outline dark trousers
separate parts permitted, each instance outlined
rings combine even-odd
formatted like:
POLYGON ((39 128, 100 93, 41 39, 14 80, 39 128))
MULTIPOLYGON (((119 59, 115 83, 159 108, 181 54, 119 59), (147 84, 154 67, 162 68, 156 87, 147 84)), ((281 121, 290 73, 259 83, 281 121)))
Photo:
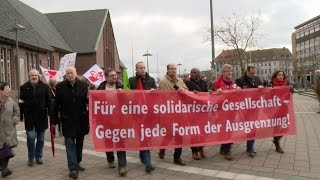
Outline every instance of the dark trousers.
MULTIPOLYGON (((174 160, 180 160, 181 159, 182 149, 183 148, 175 148, 174 151, 174 156, 173 154, 174 160)), ((165 149, 160 149, 160 153, 161 152, 165 153, 165 149)))
MULTIPOLYGON (((127 164, 126 157, 126 151, 117 151, 118 165, 119 167, 124 166, 128 165, 127 164)), ((114 162, 115 159, 114 152, 106 152, 107 160, 109 162, 114 162)))
POLYGON ((220 148, 220 152, 223 152, 225 154, 229 154, 231 151, 231 147, 232 143, 227 143, 229 144, 221 144, 220 148))
POLYGON ((255 140, 250 140, 248 141, 247 142, 247 152, 250 152, 254 150, 254 144, 255 140))
POLYGON ((8 168, 9 159, 11 158, 3 158, 5 159, 0 159, 0 169, 1 171, 8 168))
POLYGON ((200 153, 198 152, 203 151, 203 146, 198 146, 200 147, 191 147, 192 153, 200 153))
POLYGON ((147 167, 148 167, 152 166, 151 161, 151 155, 150 150, 143 150, 139 151, 139 157, 142 163, 147 167))
POLYGON ((65 143, 67 156, 68 164, 68 169, 71 171, 75 170, 77 171, 79 167, 79 164, 82 160, 82 152, 83 148, 84 136, 79 136, 77 137, 65 137, 65 143))

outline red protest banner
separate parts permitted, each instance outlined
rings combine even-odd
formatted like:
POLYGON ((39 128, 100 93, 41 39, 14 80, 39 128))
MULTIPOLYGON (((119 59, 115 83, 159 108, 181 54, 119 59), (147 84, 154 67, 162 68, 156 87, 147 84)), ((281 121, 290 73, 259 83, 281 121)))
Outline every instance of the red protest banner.
POLYGON ((275 87, 275 88, 232 90, 224 91, 220 94, 199 93, 197 94, 187 91, 183 92, 167 91, 134 91, 134 90, 118 92, 109 90, 105 91, 90 91, 89 106, 91 133, 95 150, 101 152, 116 150, 131 150, 154 149, 173 147, 185 147, 205 145, 227 143, 262 138, 285 135, 292 135, 296 133, 295 120, 292 97, 288 87, 275 87))

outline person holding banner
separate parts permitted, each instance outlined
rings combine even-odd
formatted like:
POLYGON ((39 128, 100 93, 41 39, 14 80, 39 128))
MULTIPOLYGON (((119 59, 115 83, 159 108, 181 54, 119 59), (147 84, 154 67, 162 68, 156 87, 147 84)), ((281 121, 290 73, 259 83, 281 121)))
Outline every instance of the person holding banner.
MULTIPOLYGON (((104 81, 98 86, 97 90, 122 90, 123 86, 122 85, 118 80, 117 82, 117 75, 115 70, 111 69, 106 69, 104 72, 105 78, 106 80, 104 81)), ((126 155, 126 151, 117 151, 118 165, 119 176, 125 176, 127 172, 126 168, 127 164, 126 155)), ((115 158, 114 156, 114 152, 106 152, 107 159, 109 168, 114 168, 116 167, 114 162, 115 158)))
MULTIPOLYGON (((287 80, 287 77, 284 71, 282 70, 278 70, 274 72, 271 78, 271 87, 282 86, 290 85, 289 84, 287 80)), ((273 142, 274 143, 276 148, 276 152, 283 154, 284 152, 280 145, 280 139, 283 137, 281 136, 275 136, 273 142)))
MULTIPOLYGON (((157 89, 156 84, 154 78, 151 77, 146 71, 145 65, 144 62, 141 61, 136 64, 136 76, 132 77, 129 78, 129 82, 131 89, 142 90, 150 90, 152 91, 157 89)), ((146 172, 149 173, 155 169, 152 165, 151 163, 151 159, 150 150, 142 150, 139 152, 139 156, 141 161, 146 167, 146 172)))
MULTIPOLYGON (((201 80, 200 71, 198 68, 192 68, 190 73, 191 75, 190 79, 189 80, 185 80, 185 83, 189 90, 189 91, 193 91, 194 93, 201 92, 208 92, 208 85, 206 81, 202 79, 201 80)), ((206 157, 205 153, 203 149, 203 146, 198 146, 200 147, 191 147, 192 151, 192 158, 196 160, 199 160, 206 157)))
MULTIPOLYGON (((222 67, 221 72, 222 72, 220 77, 218 77, 214 84, 213 89, 213 91, 218 91, 220 94, 223 90, 234 89, 240 89, 232 80, 232 76, 233 68, 232 66, 228 64, 224 64, 222 67)), ((224 156, 225 159, 230 161, 234 159, 231 152, 231 147, 232 143, 228 143, 226 144, 221 144, 220 149, 220 154, 224 156)))
POLYGON ((83 171, 86 169, 82 167, 81 168, 80 163, 82 160, 82 152, 83 148, 84 136, 89 133, 89 114, 87 109, 88 101, 87 92, 88 94, 88 86, 85 82, 78 79, 76 69, 73 67, 68 67, 66 70, 66 79, 57 85, 56 90, 56 95, 50 124, 55 125, 58 118, 59 112, 62 125, 62 129, 65 140, 66 151, 68 164, 68 168, 70 172, 69 175, 70 178, 77 179, 79 171, 83 171))
MULTIPOLYGON (((256 68, 253 66, 247 66, 247 70, 241 78, 236 79, 235 83, 240 87, 243 89, 250 88, 264 88, 260 79, 257 75, 256 72, 256 68)), ((256 151, 254 151, 254 140, 250 140, 248 141, 247 142, 247 148, 246 153, 247 151, 248 156, 252 157, 256 156, 256 151)))
POLYGON ((43 164, 43 159, 42 161, 44 143, 45 131, 48 127, 48 111, 50 110, 52 102, 50 96, 50 90, 49 86, 41 81, 39 71, 35 69, 29 70, 29 81, 20 86, 20 94, 19 101, 22 113, 24 117, 25 127, 27 136, 28 158, 28 166, 34 166, 34 158, 37 164, 43 164))
MULTIPOLYGON (((177 77, 177 68, 176 64, 168 64, 167 67, 167 73, 164 77, 159 83, 159 89, 164 90, 170 90, 185 91, 189 90, 188 88, 181 78, 177 77)), ((174 153, 174 164, 181 165, 179 166, 184 166, 187 164, 181 159, 182 149, 183 148, 175 148, 174 153)), ((160 159, 164 159, 165 153, 165 149, 160 149, 159 153, 159 157, 160 159)))

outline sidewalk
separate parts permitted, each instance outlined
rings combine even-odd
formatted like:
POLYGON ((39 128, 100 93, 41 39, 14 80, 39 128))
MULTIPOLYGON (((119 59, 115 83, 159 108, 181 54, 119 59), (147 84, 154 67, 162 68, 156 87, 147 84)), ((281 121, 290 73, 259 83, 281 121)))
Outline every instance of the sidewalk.
MULTIPOLYGON (((316 113, 320 110, 318 100, 308 97, 295 94, 294 96, 297 125, 297 135, 285 137, 281 138, 281 143, 284 148, 285 154, 280 154, 275 152, 275 148, 272 142, 272 138, 262 139, 256 140, 255 149, 257 152, 257 156, 253 158, 248 157, 245 152, 246 143, 234 144, 232 150, 235 157, 235 161, 226 161, 219 153, 219 146, 214 146, 206 147, 207 158, 197 161, 191 158, 191 148, 184 148, 182 155, 182 159, 187 162, 187 166, 181 167, 173 164, 173 150, 167 150, 166 156, 164 160, 159 159, 156 151, 151 151, 153 165, 157 168, 150 174, 146 174, 145 167, 141 164, 138 156, 138 152, 127 152, 128 168, 128 173, 126 177, 119 177, 117 169, 108 169, 107 162, 104 153, 97 153, 93 151, 90 136, 86 136, 85 141, 82 165, 87 169, 83 172, 79 172, 79 179, 93 180, 108 179, 136 179, 140 180, 149 179, 189 179, 200 180, 223 179, 237 179, 241 180, 262 179, 284 179, 297 180, 320 179, 320 114, 316 113)), ((9 167, 13 170, 13 174, 5 179, 38 180, 42 179, 51 180, 69 179, 67 166, 66 155, 62 137, 56 138, 56 158, 52 157, 50 142, 49 131, 46 131, 46 141, 44 151, 44 164, 31 167, 27 167, 27 152, 26 139, 23 122, 17 126, 19 133, 19 146, 15 149, 16 155, 9 163, 9 167)))

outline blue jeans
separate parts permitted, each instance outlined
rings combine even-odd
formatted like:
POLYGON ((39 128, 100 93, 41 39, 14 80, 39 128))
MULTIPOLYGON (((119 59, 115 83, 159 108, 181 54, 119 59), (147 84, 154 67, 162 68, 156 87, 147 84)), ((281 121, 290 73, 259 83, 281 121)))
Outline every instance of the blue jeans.
MULTIPOLYGON (((119 168, 121 166, 126 166, 127 164, 126 155, 126 151, 117 151, 118 164, 119 168)), ((114 156, 114 152, 106 152, 107 160, 109 162, 114 162, 115 157, 114 156)))
POLYGON ((28 160, 33 161, 35 157, 36 161, 37 160, 41 159, 43 157, 43 153, 44 141, 45 130, 41 131, 36 131, 34 127, 32 131, 27 131, 27 138, 28 156, 28 160))
POLYGON ((221 144, 220 149, 220 151, 224 153, 225 154, 230 154, 231 150, 231 147, 232 143, 227 143, 229 144, 221 144))
POLYGON ((82 152, 83 148, 84 136, 81 136, 77 137, 65 137, 65 142, 67 157, 68 165, 68 169, 71 171, 75 170, 78 171, 79 165, 82 159, 82 152))
POLYGON ((248 141, 247 142, 247 152, 250 152, 254 150, 254 144, 255 140, 250 140, 248 141))
POLYGON ((150 150, 141 150, 140 152, 139 150, 139 155, 140 159, 145 166, 148 167, 152 166, 151 163, 151 157, 150 150))

